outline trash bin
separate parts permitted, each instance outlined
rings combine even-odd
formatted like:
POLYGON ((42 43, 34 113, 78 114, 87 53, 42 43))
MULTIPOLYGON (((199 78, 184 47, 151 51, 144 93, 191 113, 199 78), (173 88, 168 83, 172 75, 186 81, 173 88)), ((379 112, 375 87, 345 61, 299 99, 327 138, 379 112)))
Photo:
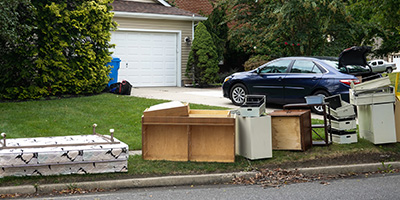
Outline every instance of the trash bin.
POLYGON ((110 66, 111 68, 111 70, 109 74, 110 80, 108 84, 108 86, 109 86, 114 83, 117 83, 118 81, 118 71, 120 67, 120 64, 121 60, 119 58, 113 57, 112 61, 108 63, 107 62, 107 66, 110 66))

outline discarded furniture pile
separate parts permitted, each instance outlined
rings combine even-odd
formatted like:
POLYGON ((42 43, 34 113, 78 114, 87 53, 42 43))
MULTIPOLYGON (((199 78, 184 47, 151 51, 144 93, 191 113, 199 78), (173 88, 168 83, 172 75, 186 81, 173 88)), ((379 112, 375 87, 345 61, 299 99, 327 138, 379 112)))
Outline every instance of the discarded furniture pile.
POLYGON ((69 136, 47 137, 25 138, 7 139, 5 133, 2 133, 2 139, 0 143, 0 163, 2 167, 0 171, 0 177, 11 176, 55 175, 76 174, 104 173, 117 172, 127 172, 129 152, 128 145, 113 137, 113 129, 110 135, 100 135, 95 132, 96 125, 93 125, 93 135, 77 135, 69 136))
MULTIPOLYGON (((306 151, 316 145, 322 145, 327 146, 333 143, 342 144, 358 143, 356 113, 354 109, 357 105, 359 129, 359 136, 376 144, 393 143, 399 141, 400 135, 398 129, 396 137, 395 120, 395 113, 393 105, 395 101, 395 93, 387 77, 351 86, 350 93, 350 104, 342 100, 340 95, 328 97, 320 96, 306 96, 306 103, 284 105, 282 110, 276 110, 271 113, 265 113, 266 97, 262 95, 246 95, 242 106, 235 110, 191 110, 189 104, 178 102, 170 102, 153 106, 145 110, 142 117, 142 155, 145 160, 197 161, 208 162, 235 162, 235 155, 240 155, 250 160, 272 158, 273 150, 283 150, 306 151), (311 124, 311 106, 321 106, 323 113, 323 124, 311 124), (313 141, 313 133, 320 138, 313 141)), ((396 120, 400 120, 400 106, 396 106, 396 120)))

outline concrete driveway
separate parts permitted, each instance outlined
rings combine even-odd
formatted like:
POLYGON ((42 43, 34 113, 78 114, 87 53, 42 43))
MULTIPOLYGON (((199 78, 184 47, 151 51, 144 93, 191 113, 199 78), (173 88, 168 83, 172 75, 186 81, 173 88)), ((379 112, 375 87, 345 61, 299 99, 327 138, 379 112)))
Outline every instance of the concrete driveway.
MULTIPOLYGON (((185 102, 197 104, 201 104, 214 106, 225 107, 237 110, 238 106, 233 105, 229 99, 223 97, 222 89, 221 87, 211 88, 202 88, 180 87, 144 87, 136 88, 132 88, 131 96, 141 97, 155 99, 159 99, 185 102)), ((267 105, 268 107, 266 110, 267 113, 271 113, 275 110, 279 110, 282 108, 276 106, 272 107, 267 105)), ((312 114, 312 118, 323 119, 323 117, 319 115, 312 114)))
POLYGON ((215 106, 225 107, 234 109, 239 107, 232 104, 230 100, 223 97, 222 90, 220 87, 216 88, 201 88, 179 87, 142 87, 140 88, 132 88, 131 95, 134 96, 148 98, 169 100, 185 102, 191 103, 208 105, 215 106))

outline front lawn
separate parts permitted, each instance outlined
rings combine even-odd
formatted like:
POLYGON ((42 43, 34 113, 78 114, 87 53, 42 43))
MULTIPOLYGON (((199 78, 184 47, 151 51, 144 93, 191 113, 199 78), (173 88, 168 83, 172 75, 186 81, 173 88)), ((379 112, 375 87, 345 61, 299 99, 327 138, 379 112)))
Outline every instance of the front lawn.
MULTIPOLYGON (((97 124, 96 132, 102 134, 109 134, 109 129, 115 129, 115 137, 121 140, 129 145, 130 150, 136 150, 141 149, 141 117, 145 109, 153 105, 165 102, 167 101, 117 95, 105 93, 105 94, 84 97, 50 100, 36 101, 16 102, 0 103, 0 132, 7 132, 7 138, 40 137, 75 135, 87 135, 92 133, 92 124, 97 124)), ((222 109, 222 108, 200 105, 189 105, 193 109, 222 109)))

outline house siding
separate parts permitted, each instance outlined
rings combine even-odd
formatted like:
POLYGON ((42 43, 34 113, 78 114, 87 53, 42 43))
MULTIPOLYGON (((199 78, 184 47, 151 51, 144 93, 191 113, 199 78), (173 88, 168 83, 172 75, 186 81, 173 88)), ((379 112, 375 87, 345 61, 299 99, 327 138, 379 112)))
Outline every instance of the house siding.
POLYGON ((119 24, 118 28, 125 29, 153 30, 160 30, 161 33, 164 30, 181 31, 181 39, 180 37, 181 45, 181 79, 183 84, 190 82, 190 80, 185 76, 186 66, 188 59, 189 54, 191 47, 186 44, 184 40, 185 37, 190 37, 192 40, 192 21, 163 20, 142 19, 114 17, 114 20, 119 24))

